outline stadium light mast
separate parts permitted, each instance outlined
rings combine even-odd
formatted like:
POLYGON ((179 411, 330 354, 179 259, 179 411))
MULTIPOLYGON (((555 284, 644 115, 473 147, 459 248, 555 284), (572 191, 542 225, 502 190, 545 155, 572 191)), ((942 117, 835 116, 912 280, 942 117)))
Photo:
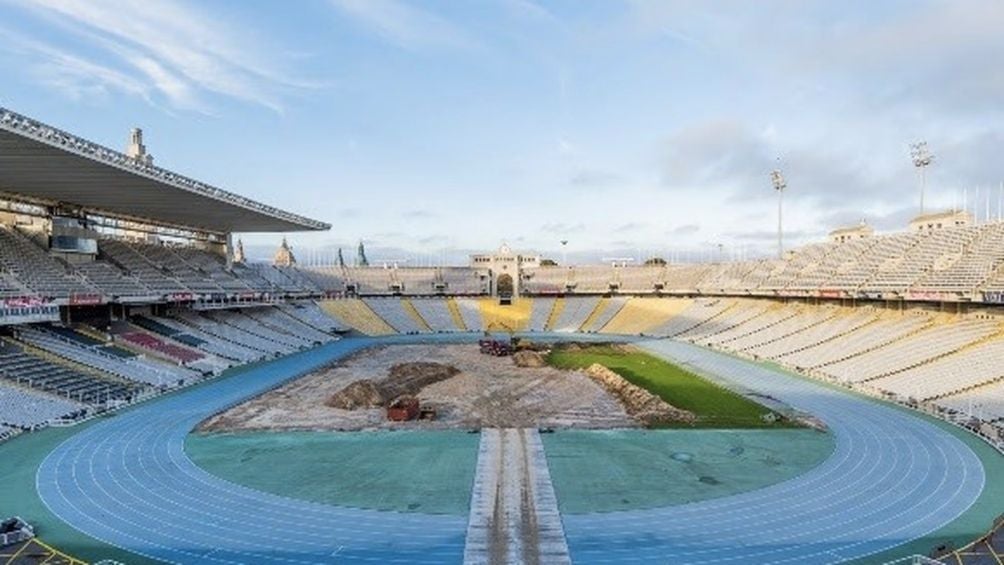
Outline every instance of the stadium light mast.
POLYGON ((910 154, 913 165, 918 169, 920 180, 920 214, 925 213, 926 170, 926 168, 933 162, 934 157, 929 150, 926 141, 921 140, 910 145, 910 154))
POLYGON ((778 232, 777 236, 778 250, 778 257, 783 259, 783 225, 782 221, 783 203, 783 196, 784 192, 787 187, 786 181, 780 169, 774 169, 770 174, 771 181, 774 188, 778 195, 778 232))

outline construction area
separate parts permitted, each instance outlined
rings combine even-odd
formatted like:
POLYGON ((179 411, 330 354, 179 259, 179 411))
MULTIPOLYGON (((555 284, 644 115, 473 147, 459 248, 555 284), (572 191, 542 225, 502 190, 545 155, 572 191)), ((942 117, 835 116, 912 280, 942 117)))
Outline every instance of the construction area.
POLYGON ((585 370, 564 370, 548 366, 536 351, 518 351, 513 355, 497 355, 476 344, 379 345, 358 352, 335 363, 207 419, 198 429, 205 432, 264 430, 333 430, 529 428, 615 429, 641 427, 645 421, 613 386, 585 370))

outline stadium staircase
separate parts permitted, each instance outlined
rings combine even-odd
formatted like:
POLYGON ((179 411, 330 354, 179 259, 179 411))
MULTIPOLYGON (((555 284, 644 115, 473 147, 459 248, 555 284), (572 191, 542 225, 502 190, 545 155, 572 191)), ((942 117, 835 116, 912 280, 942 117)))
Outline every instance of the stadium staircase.
POLYGON ((717 298, 707 301, 695 300, 675 314, 671 316, 664 322, 647 330, 655 335, 670 337, 675 337, 685 332, 699 328, 716 320, 737 306, 738 301, 724 298, 717 298), (695 313, 696 317, 689 314, 695 313))
POLYGON ((668 298, 651 298, 633 297, 627 299, 616 312, 598 331, 605 333, 639 334, 647 333, 664 324, 684 311, 694 302, 690 299, 668 298))
POLYGON ((548 331, 552 331, 561 315, 562 312, 566 306, 566 301, 564 297, 557 297, 554 302, 550 313, 545 324, 544 330, 548 331))
POLYGON ((38 359, 42 363, 35 363, 41 368, 45 368, 45 372, 40 374, 38 379, 26 376, 22 372, 14 371, 4 375, 9 380, 66 398, 71 398, 87 404, 96 405, 111 401, 129 401, 137 399, 145 387, 135 382, 127 382, 108 374, 49 352, 17 339, 12 339, 11 343, 21 350, 25 360, 32 358, 38 359))
POLYGON ((741 327, 745 324, 750 323, 757 324, 757 319, 769 312, 769 306, 760 304, 747 304, 751 307, 732 308, 728 314, 718 317, 713 324, 709 323, 678 334, 677 338, 700 344, 712 340, 721 340, 722 335, 727 335, 731 332, 741 331, 741 327))
POLYGON ((490 331, 497 331, 514 332, 525 331, 530 320, 533 307, 533 300, 529 298, 519 298, 513 299, 512 304, 505 306, 499 304, 498 299, 491 297, 482 297, 478 302, 485 330, 490 331))
MULTIPOLYGON (((918 367, 931 364, 938 361, 967 351, 988 343, 996 341, 1004 338, 1004 326, 993 333, 979 338, 973 341, 948 351, 942 352, 934 356, 915 363, 906 364, 894 370, 870 377, 861 382, 867 382, 876 380, 888 376, 894 375, 918 367)), ((959 390, 950 394, 956 394, 964 390, 959 390)))
MULTIPOLYGON (((815 341, 808 342, 781 354, 776 358, 783 358, 825 344, 853 333, 879 321, 879 316, 876 314, 866 317, 862 317, 860 321, 849 323, 847 327, 840 330, 815 341)), ((835 318, 842 317, 846 319, 854 314, 847 312, 840 312, 835 318)))
POLYGON ((604 321, 604 314, 611 305, 611 299, 606 297, 601 297, 599 301, 580 326, 579 330, 587 332, 596 332, 601 330, 604 325, 610 320, 608 319, 604 321))
POLYGON ((610 299, 602 296, 591 312, 587 316, 586 318, 580 326, 580 331, 587 331, 595 325, 597 320, 608 306, 610 299))
POLYGON ((380 317, 360 299, 352 298, 325 300, 320 303, 321 308, 328 314, 340 320, 347 325, 361 332, 371 336, 388 335, 397 333, 395 329, 380 317))
POLYGON ((447 299, 447 306, 452 320, 459 331, 476 331, 481 328, 467 328, 458 304, 455 298, 451 297, 447 299))
POLYGON ((422 316, 415 307, 411 300, 406 298, 401 298, 401 305, 410 318, 415 322, 422 331, 427 332, 431 332, 433 331, 429 324, 422 316))
MULTIPOLYGON (((851 358, 860 356, 909 338, 931 327, 936 323, 932 320, 927 320, 910 331, 897 336, 887 341, 878 341, 874 342, 868 347, 862 350, 856 351, 854 353, 829 361, 825 364, 814 367, 816 369, 845 361, 851 358)), ((880 321, 889 320, 889 315, 879 317, 870 326, 880 321)), ((895 314, 892 316, 902 316, 902 314, 895 314)))
POLYGON ((792 327, 785 327, 782 331, 783 333, 773 335, 766 341, 759 342, 744 349, 744 351, 750 351, 766 347, 813 328, 817 326, 831 322, 837 316, 837 312, 832 312, 827 316, 823 316, 818 319, 811 319, 806 320, 802 319, 805 314, 801 310, 784 321, 772 327, 776 329, 783 325, 792 327), (792 322, 792 324, 787 324, 787 322, 792 322))
MULTIPOLYGON (((769 330, 784 323, 797 316, 799 312, 797 308, 789 308, 785 305, 774 305, 752 320, 748 327, 739 326, 737 332, 733 332, 727 339, 713 342, 717 345, 732 350, 743 350, 756 344, 744 345, 738 349, 729 345, 738 342, 744 344, 748 341, 757 339, 769 334, 769 330)), ((730 309, 726 310, 704 322, 700 326, 725 315, 730 309)), ((732 306, 731 310, 738 306, 732 306)))
POLYGON ((44 360, 54 365, 65 367, 72 370, 98 379, 107 380, 120 384, 127 384, 124 380, 120 383, 118 378, 87 365, 46 350, 22 339, 15 336, 9 340, 22 349, 25 353, 44 360))
POLYGON ((169 363, 181 364, 199 369, 214 367, 218 365, 220 369, 229 367, 230 363, 219 360, 214 356, 191 345, 171 339, 168 335, 150 331, 130 322, 116 322, 112 335, 112 340, 119 346, 137 353, 151 356, 169 363), (134 340, 124 339, 125 334, 140 336, 149 336, 153 339, 138 338, 134 340))

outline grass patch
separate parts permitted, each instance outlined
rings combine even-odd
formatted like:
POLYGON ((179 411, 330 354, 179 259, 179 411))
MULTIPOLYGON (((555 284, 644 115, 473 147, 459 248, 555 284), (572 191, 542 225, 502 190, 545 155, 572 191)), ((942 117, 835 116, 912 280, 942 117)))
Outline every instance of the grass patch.
POLYGON ((772 410, 741 395, 726 389, 678 366, 643 352, 624 346, 604 344, 596 345, 554 348, 548 355, 547 360, 550 365, 564 369, 583 369, 595 363, 600 364, 617 373, 633 384, 643 388, 674 406, 694 413, 698 419, 694 424, 676 423, 665 427, 736 428, 782 428, 801 427, 796 423, 785 419, 772 410), (768 421, 772 413, 778 421, 768 421))

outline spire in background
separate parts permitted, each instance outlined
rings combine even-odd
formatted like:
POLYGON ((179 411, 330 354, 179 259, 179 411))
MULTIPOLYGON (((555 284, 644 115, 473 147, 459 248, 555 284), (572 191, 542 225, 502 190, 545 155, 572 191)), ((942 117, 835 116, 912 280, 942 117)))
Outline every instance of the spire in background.
POLYGON ((296 260, 291 249, 288 244, 286 238, 284 237, 279 248, 275 254, 273 260, 273 264, 277 266, 284 266, 286 267, 296 265, 296 260))

